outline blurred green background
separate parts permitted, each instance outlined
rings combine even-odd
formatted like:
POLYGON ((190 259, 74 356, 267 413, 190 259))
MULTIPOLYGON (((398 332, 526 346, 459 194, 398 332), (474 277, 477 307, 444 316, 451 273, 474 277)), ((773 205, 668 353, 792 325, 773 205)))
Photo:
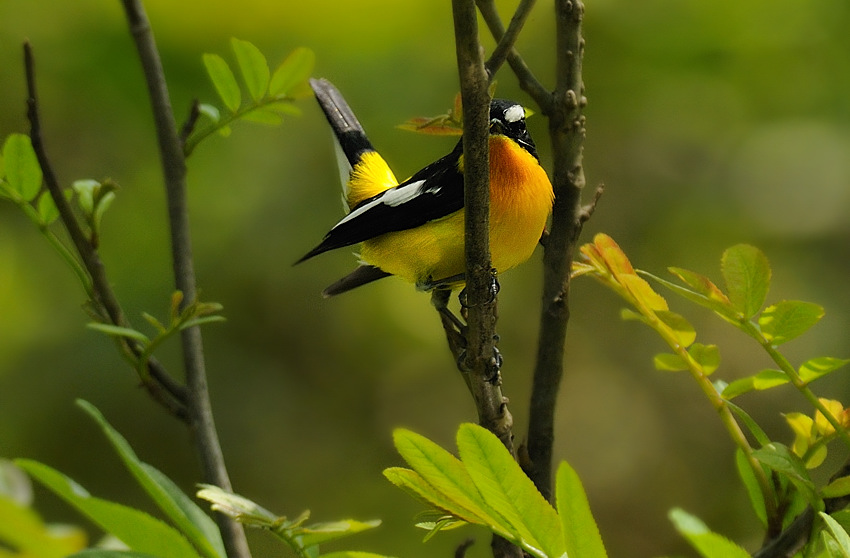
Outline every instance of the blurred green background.
MULTIPOLYGON (((422 507, 381 478, 381 469, 400 462, 391 445, 391 428, 404 425, 451 447, 457 423, 476 417, 427 297, 399 281, 386 280, 333 300, 321 300, 321 289, 353 267, 350 251, 340 250, 295 268, 290 264, 314 245, 341 214, 336 167, 326 123, 312 100, 306 99, 302 115, 275 129, 240 123, 229 138, 212 138, 192 154, 189 173, 191 213, 198 278, 204 299, 223 303, 228 322, 207 327, 205 340, 214 408, 235 489, 275 511, 292 516, 309 507, 317 520, 383 518, 384 526, 346 545, 401 557, 448 555, 469 532, 448 532, 422 546, 412 519, 422 507)), ((720 0, 587 0, 584 76, 589 100, 585 168, 590 189, 603 181, 607 190, 583 239, 601 230, 614 236, 637 266, 660 274, 671 264, 718 276, 718 261, 724 247, 740 242, 755 243, 768 254, 775 273, 770 299, 795 298, 822 303, 828 314, 812 333, 786 346, 793 363, 814 356, 847 356, 850 325, 848 213, 850 204, 850 6, 843 0, 720 0)), ((619 300, 585 278, 574 283, 565 375, 557 418, 557 459, 569 459, 582 476, 611 555, 642 557, 684 551, 665 514, 677 504, 751 548, 759 545, 759 529, 735 475, 731 444, 689 377, 654 371, 651 358, 663 345, 643 326, 618 320, 619 300)), ((129 317, 141 326, 143 310, 164 317, 172 284, 162 184, 145 87, 118 1, 0 0, 0 136, 26 131, 20 43, 27 37, 34 46, 48 149, 62 181, 111 177, 122 187, 104 222, 102 256, 129 317)), ((98 406, 143 457, 191 490, 198 471, 186 430, 150 401, 108 340, 84 327, 83 294, 73 277, 17 208, 3 202, 0 212, 0 455, 39 459, 66 472, 98 495, 150 508, 96 429, 72 403, 79 396, 98 406)), ((440 114, 449 107, 457 89, 450 2, 369 0, 313 2, 150 0, 146 4, 160 47, 178 120, 185 117, 192 99, 219 103, 202 69, 201 53, 216 52, 231 60, 230 36, 254 41, 275 65, 297 46, 311 47, 317 54, 316 74, 336 82, 397 174, 404 177, 451 149, 454 139, 417 136, 394 128, 411 116, 440 114)), ((539 309, 540 253, 528 264, 503 276, 499 325, 505 384, 520 441, 524 434, 539 309)), ((727 325, 678 300, 672 306, 696 323, 702 343, 719 343, 724 361, 716 376, 728 381, 770 365, 763 355, 727 325)), ((549 85, 553 74, 552 1, 541 0, 517 45, 534 72, 549 85)), ((780 412, 810 410, 790 388, 740 399, 773 437, 791 441, 780 412)), ((41 490, 36 503, 50 521, 81 522, 78 516, 41 490)), ((849 403, 846 371, 817 384, 819 392, 849 403)), ((507 69, 501 70, 497 94, 530 104, 507 69)), ((544 117, 529 120, 546 168, 551 164, 544 117)), ((277 556, 283 550, 262 533, 250 533, 256 556, 277 556)), ((177 374, 181 365, 174 345, 160 357, 177 374)), ((472 556, 486 556, 487 536, 477 532, 472 556)), ((505 18, 515 3, 502 1, 505 18)))

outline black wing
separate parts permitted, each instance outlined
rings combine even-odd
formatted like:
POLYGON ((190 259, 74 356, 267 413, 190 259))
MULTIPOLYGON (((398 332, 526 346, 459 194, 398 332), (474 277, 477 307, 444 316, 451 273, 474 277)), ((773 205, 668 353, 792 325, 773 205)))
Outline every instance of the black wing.
POLYGON ((444 217, 461 209, 464 204, 463 177, 456 167, 461 151, 460 141, 453 152, 424 168, 402 183, 360 203, 328 233, 320 244, 295 263, 301 262, 326 251, 356 244, 387 233, 415 228, 428 222, 444 217))

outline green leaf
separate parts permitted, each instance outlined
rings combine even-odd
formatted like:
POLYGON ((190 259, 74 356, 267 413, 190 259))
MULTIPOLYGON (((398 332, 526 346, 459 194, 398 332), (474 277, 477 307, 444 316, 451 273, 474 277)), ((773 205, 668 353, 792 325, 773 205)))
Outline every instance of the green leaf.
POLYGON ((561 523, 566 552, 569 558, 608 558, 596 523, 593 517, 585 491, 575 470, 567 462, 561 462, 558 468, 556 476, 556 498, 558 513, 561 523))
POLYGON ((265 107, 261 107, 247 112, 242 116, 242 120, 270 126, 277 126, 281 124, 282 118, 280 114, 265 107))
POLYGON ((228 492, 216 486, 202 484, 196 496, 211 503, 213 511, 218 511, 244 524, 258 527, 271 528, 275 527, 279 518, 274 514, 250 500, 240 495, 228 492))
POLYGON ((468 422, 460 426, 457 436, 458 449, 462 461, 486 502, 508 521, 518 535, 522 546, 531 553, 551 557, 560 557, 566 552, 559 517, 553 508, 539 492, 498 438, 483 427, 468 422))
POLYGON ((191 327, 202 325, 210 323, 218 323, 227 321, 225 317, 218 315, 208 316, 200 317, 188 320, 184 322, 179 326, 178 330, 182 330, 187 329, 191 327))
POLYGON ((671 353, 659 353, 654 356, 653 362, 656 369, 662 371, 680 371, 688 369, 688 363, 678 355, 671 353))
POLYGON ((733 412, 744 424, 759 444, 763 446, 771 443, 770 439, 757 423, 740 407, 732 403, 727 401, 727 404, 733 412))
POLYGON ((669 512, 669 517, 680 534, 685 537, 698 553, 705 558, 748 558, 751 556, 744 549, 728 539, 716 533, 711 532, 701 520, 680 509, 676 508, 669 512))
POLYGON ((819 514, 821 518, 825 523, 827 528, 833 537, 839 548, 841 553, 840 555, 846 558, 850 558, 850 536, 840 524, 826 513, 820 512, 819 514))
POLYGON ((640 270, 640 274, 657 282, 684 298, 711 310, 725 320, 739 327, 737 312, 725 296, 722 300, 716 298, 666 280, 644 271, 640 270))
POLYGON ((250 94, 254 101, 258 101, 265 96, 269 85, 270 73, 267 61, 265 57, 259 49, 253 44, 249 42, 235 38, 231 38, 231 45, 234 52, 245 83, 250 94))
POLYGON ((750 462, 746 457, 742 450, 738 448, 735 454, 735 462, 738 473, 743 483, 753 509, 755 514, 759 519, 763 526, 767 527, 767 516, 765 502, 761 489, 754 471, 750 462))
POLYGON ((370 552, 356 551, 337 551, 333 552, 320 554, 322 558, 392 558, 387 556, 370 552))
POLYGON ((721 260, 721 269, 726 283, 728 296, 733 306, 748 319, 752 317, 760 310, 764 303, 770 286, 771 272, 767 258, 758 248, 748 245, 740 244, 727 249, 724 253, 721 260))
POLYGON ((25 201, 32 201, 40 191, 42 183, 42 171, 28 135, 20 134, 10 134, 5 140, 2 152, 4 164, 5 179, 13 191, 17 192, 25 201))
POLYGON ((483 499, 467 469, 461 461, 435 443, 420 435, 405 429, 396 429, 393 434, 396 449, 417 474, 453 506, 443 509, 465 520, 489 526, 499 530, 501 534, 507 532, 504 522, 483 499))
POLYGON ((95 549, 87 549, 69 556, 68 558, 158 558, 155 556, 137 552, 123 550, 119 550, 95 549))
POLYGON ((97 408, 86 401, 78 399, 76 403, 96 421, 128 469, 140 485, 166 515, 196 547, 205 556, 211 558, 225 557, 226 553, 219 530, 213 520, 167 477, 157 469, 141 461, 125 438, 110 425, 97 408))
POLYGON ((704 345, 700 343, 694 343, 688 348, 688 352, 693 359, 701 366, 706 375, 710 375, 720 366, 720 354, 717 345, 704 345))
POLYGON ((683 347, 688 347, 693 343, 696 338, 696 332, 692 325, 682 316, 676 313, 664 310, 660 310, 655 312, 659 319, 674 333, 677 343, 683 347))
POLYGON ((850 476, 844 476, 834 480, 821 490, 821 495, 825 498, 836 498, 850 495, 850 476))
POLYGON ((850 363, 850 359, 842 359, 831 357, 819 357, 805 361, 799 368, 798 373, 801 379, 807 384, 828 374, 850 363))
POLYGON ((507 539, 511 536, 506 527, 501 527, 499 520, 493 518, 492 522, 462 507, 439 491, 416 472, 412 470, 398 467, 384 469, 383 474, 391 483, 407 492, 414 497, 436 508, 444 514, 449 514, 470 523, 481 525, 495 525, 494 531, 507 539))
POLYGON ((86 535, 81 529, 73 528, 64 529, 60 532, 50 529, 33 510, 5 496, 0 496, 0 549, 10 546, 20 553, 13 556, 28 556, 42 558, 62 558, 85 547, 86 535))
POLYGON ((331 522, 319 523, 304 527, 298 530, 298 535, 301 543, 305 548, 318 545, 377 527, 381 524, 381 520, 375 520, 364 522, 349 519, 331 522))
POLYGON ((91 496, 85 489, 69 478, 48 466, 29 460, 17 460, 16 464, 99 526, 125 543, 131 550, 164 558, 194 558, 199 556, 182 534, 166 524, 139 510, 91 496))
POLYGON ((818 322, 824 316, 824 308, 816 304, 802 301, 782 301, 767 308, 760 316, 758 322, 763 335, 774 345, 782 344, 804 333, 818 322))
POLYGON ((39 196, 37 204, 37 211, 42 225, 49 225, 58 218, 59 214, 58 210, 49 192, 45 191, 39 196))
POLYGON ((92 215, 94 210, 94 201, 95 191, 102 185, 98 181, 91 179, 80 179, 82 180, 77 180, 72 183, 72 189, 77 193, 78 199, 78 204, 86 215, 92 215))
POLYGON ((277 68, 271 78, 269 89, 269 95, 274 96, 282 96, 286 95, 293 96, 291 91, 294 87, 307 81, 313 71, 315 60, 315 54, 308 48, 301 47, 293 50, 285 60, 277 68))
POLYGON ((218 108, 213 105, 205 103, 198 104, 198 109, 200 114, 205 116, 215 123, 219 122, 221 117, 218 108))
POLYGON ((764 390, 788 383, 790 380, 786 374, 781 370, 769 369, 765 369, 755 375, 739 379, 732 382, 723 390, 722 394, 724 398, 731 399, 745 393, 755 390, 764 390))
POLYGON ((208 53, 203 55, 203 62, 206 68, 208 74, 216 90, 226 107, 232 112, 236 112, 239 108, 241 104, 241 92, 237 81, 232 71, 226 61, 219 55, 208 53))
POLYGON ((150 342, 147 336, 140 332, 131 328, 129 328, 96 322, 92 322, 85 325, 90 329, 104 333, 110 336, 133 339, 146 344, 150 342))
POLYGON ((753 456, 760 462, 775 472, 787 478, 798 490, 813 508, 819 511, 823 509, 823 502, 800 457, 794 454, 785 446, 776 442, 772 442, 753 452, 753 456))

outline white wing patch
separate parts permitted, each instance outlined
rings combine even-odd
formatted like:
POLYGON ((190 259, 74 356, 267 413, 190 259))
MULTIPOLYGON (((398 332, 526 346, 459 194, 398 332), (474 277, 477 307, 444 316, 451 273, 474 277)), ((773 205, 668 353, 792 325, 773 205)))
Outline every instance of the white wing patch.
POLYGON ((394 207, 402 204, 413 199, 420 194, 419 187, 426 181, 420 180, 415 182, 408 184, 401 188, 395 188, 388 190, 386 194, 381 199, 382 203, 394 207))
POLYGON ((517 104, 512 106, 505 110, 504 115, 505 120, 512 123, 521 120, 525 115, 525 111, 522 105, 517 104))
POLYGON ((379 205, 386 205, 392 207, 396 207, 414 199, 420 194, 420 187, 425 181, 421 180, 412 183, 406 184, 402 187, 397 187, 386 190, 384 194, 366 203, 352 211, 335 225, 332 230, 354 219, 379 205))

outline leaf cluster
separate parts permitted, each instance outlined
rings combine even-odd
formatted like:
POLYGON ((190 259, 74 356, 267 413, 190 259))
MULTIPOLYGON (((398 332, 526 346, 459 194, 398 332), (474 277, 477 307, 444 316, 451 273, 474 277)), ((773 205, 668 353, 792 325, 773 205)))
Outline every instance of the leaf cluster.
MULTIPOLYGON (((96 408, 86 401, 78 400, 78 405, 97 423, 131 475, 162 513, 167 522, 140 510, 91 495, 84 487, 55 469, 33 460, 21 459, 14 461, 16 467, 0 464, 0 542, 9 546, 24 556, 48 558, 69 556, 92 558, 152 557, 167 558, 227 558, 220 532, 214 521, 186 494, 162 472, 139 458, 125 438, 113 428, 96 408), (61 529, 44 524, 30 508, 31 490, 19 471, 23 471, 62 499, 116 540, 121 549, 95 547, 86 549, 86 536, 80 529, 68 527, 61 529)), ((378 554, 342 552, 318 553, 320 544, 376 527, 377 521, 362 522, 350 520, 305 525, 310 512, 304 512, 294 520, 279 517, 243 497, 227 493, 216 487, 204 485, 197 496, 213 503, 213 509, 226 513, 249 525, 269 529, 303 558, 334 557, 382 558, 378 554)), ((0 556, 6 555, 0 546, 0 556)))
MULTIPOLYGON (((824 315, 824 308, 809 301, 785 300, 767 305, 772 270, 766 256, 755 247, 741 244, 727 249, 720 260, 725 291, 705 276, 682 268, 668 268, 678 281, 670 281, 634 268, 617 244, 608 235, 600 234, 581 248, 583 260, 574 265, 573 276, 590 275, 627 301, 631 307, 622 311, 623 318, 641 321, 657 332, 674 352, 657 354, 653 359, 657 369, 667 371, 688 370, 720 417, 737 448, 736 465, 756 515, 766 527, 768 541, 778 538, 808 508, 820 513, 826 509, 825 500, 850 496, 850 478, 841 475, 824 486, 817 486, 808 471, 824 463, 828 443, 838 439, 850 448, 850 413, 841 402, 817 397, 809 384, 847 365, 850 360, 831 357, 809 358, 796 367, 778 350, 779 346, 809 331, 824 315), (777 366, 728 383, 721 380, 711 382, 708 377, 720 367, 720 353, 716 346, 696 343, 696 330, 684 317, 669 310, 667 300, 650 287, 644 276, 708 310, 758 342, 777 366), (813 407, 813 414, 791 413, 784 417, 795 435, 791 446, 770 439, 756 422, 731 399, 748 392, 772 389, 786 384, 792 384, 813 407), (748 431, 750 438, 745 435, 741 425, 748 431)), ((693 528, 696 520, 676 512, 670 516, 693 545, 703 527, 693 528)), ((806 556, 818 556, 828 545, 825 538, 814 536, 809 539, 806 556)), ((839 541, 828 521, 820 517, 816 531, 839 541)), ((847 527, 845 512, 836 512, 830 517, 847 527)), ((703 553, 703 556, 727 556, 722 553, 703 553)))
POLYGON ((217 313, 223 309, 219 303, 211 302, 192 301, 184 305, 182 292, 176 290, 171 296, 170 302, 169 317, 165 324, 147 312, 142 313, 143 318, 154 328, 155 334, 152 338, 137 329, 98 321, 88 323, 86 327, 113 337, 130 341, 136 343, 139 348, 138 354, 133 356, 132 363, 141 376, 147 374, 147 365, 155 350, 167 340, 176 334, 188 328, 205 324, 225 321, 224 317, 217 313))
POLYGON ((313 72, 315 56, 312 50, 305 48, 296 48, 272 73, 265 56, 253 43, 232 37, 231 46, 242 82, 236 78, 236 73, 222 56, 212 53, 205 53, 202 58, 204 66, 211 81, 224 106, 221 110, 214 105, 206 103, 197 104, 198 110, 206 119, 206 125, 196 129, 184 140, 184 153, 188 156, 201 141, 216 132, 227 137, 231 132, 231 125, 239 119, 269 125, 279 125, 284 115, 300 115, 300 109, 294 104, 296 100, 313 95, 307 80, 313 72))
POLYGON ((557 510, 542 496, 499 439, 485 428, 473 424, 462 424, 457 433, 458 458, 423 436, 400 428, 394 432, 394 441, 397 449, 411 468, 388 468, 383 473, 391 482, 431 506, 430 521, 420 522, 419 526, 429 531, 428 538, 438 531, 467 524, 481 525, 538 558, 569 556, 573 558, 603 558, 606 554, 597 526, 592 517, 586 495, 575 471, 567 463, 562 463, 557 472, 556 501, 557 510))

